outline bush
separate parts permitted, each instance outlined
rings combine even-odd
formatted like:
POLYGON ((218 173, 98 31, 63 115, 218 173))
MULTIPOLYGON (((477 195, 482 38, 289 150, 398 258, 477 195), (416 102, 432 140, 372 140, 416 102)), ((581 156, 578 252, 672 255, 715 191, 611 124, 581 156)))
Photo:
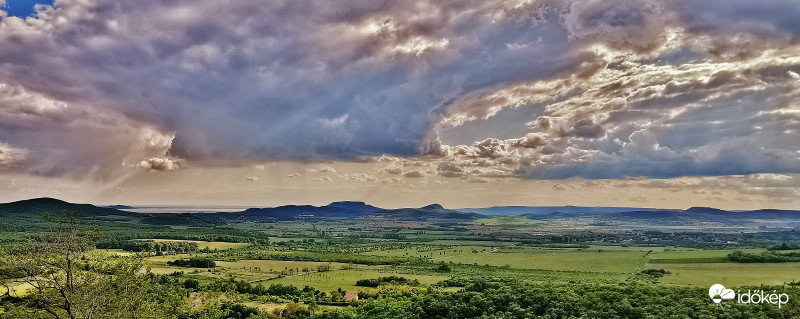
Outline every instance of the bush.
POLYGON ((173 261, 168 261, 167 264, 173 266, 185 267, 204 268, 212 268, 216 267, 216 263, 213 259, 206 257, 194 257, 187 259, 180 259, 173 261))
POLYGON ((792 252, 780 253, 773 251, 765 251, 760 254, 746 253, 739 251, 735 251, 727 255, 729 261, 741 263, 769 263, 792 262, 800 262, 800 252, 792 252))
POLYGON ((389 285, 387 284, 396 285, 400 285, 419 286, 421 285, 419 281, 415 279, 413 280, 404 277, 394 276, 389 276, 385 277, 379 277, 376 279, 362 279, 357 281, 356 285, 364 287, 377 287, 381 285, 389 285))
POLYGON ((200 288, 200 284, 199 281, 192 279, 187 279, 183 284, 186 289, 198 290, 200 288))
POLYGON ((662 277, 668 273, 670 273, 662 269, 645 269, 640 272, 640 273, 651 277, 658 278, 662 277))

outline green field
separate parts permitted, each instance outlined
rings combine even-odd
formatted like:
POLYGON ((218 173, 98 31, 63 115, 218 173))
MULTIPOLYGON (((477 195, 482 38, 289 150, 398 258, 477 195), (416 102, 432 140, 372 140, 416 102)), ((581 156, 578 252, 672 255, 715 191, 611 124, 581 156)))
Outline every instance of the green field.
MULTIPOLYGON (((646 267, 656 269, 663 269, 670 272, 660 280, 663 284, 694 286, 707 286, 717 283, 721 283, 727 286, 762 285, 781 285, 795 281, 800 281, 800 263, 735 263, 726 261, 726 256, 734 250, 697 250, 685 249, 681 250, 672 250, 654 253, 646 267)), ((760 253, 764 249, 741 249, 740 251, 752 253, 760 253)))
POLYGON ((189 240, 162 240, 156 239, 155 242, 171 242, 169 241, 178 242, 189 242, 196 243, 199 249, 203 249, 207 248, 211 250, 217 249, 218 250, 225 250, 235 248, 239 248, 247 246, 251 244, 243 243, 216 242, 201 241, 189 240))
POLYGON ((800 263, 753 263, 749 264, 733 263, 687 263, 683 264, 648 264, 648 268, 658 268, 667 270, 671 273, 660 279, 662 283, 669 284, 704 287, 719 283, 728 286, 734 286, 782 285, 786 283, 800 281, 800 263))
POLYGON ((385 276, 395 275, 418 280, 423 284, 433 284, 451 277, 447 276, 434 276, 407 274, 401 274, 378 268, 377 267, 345 270, 340 270, 321 273, 310 274, 295 276, 290 276, 263 282, 261 284, 285 284, 294 285, 299 287, 310 286, 323 291, 329 291, 341 288, 349 292, 374 290, 374 288, 356 286, 356 281, 360 279, 367 279, 385 276))
POLYGON ((340 263, 313 262, 293 261, 256 260, 243 260, 234 262, 217 261, 217 267, 213 276, 232 276, 240 280, 254 281, 274 278, 280 275, 293 275, 307 273, 316 272, 319 267, 330 267, 333 269, 340 269, 348 264, 340 263))
POLYGON ((470 264, 501 266, 508 266, 512 268, 529 269, 563 270, 580 271, 629 273, 634 272, 646 261, 644 252, 636 251, 612 251, 586 250, 558 249, 549 250, 525 249, 518 252, 510 252, 506 251, 467 253, 433 259, 437 261, 441 261, 470 264))
MULTIPOLYGON (((782 284, 800 280, 800 263, 771 263, 743 264, 727 262, 725 256, 734 250, 709 250, 678 248, 659 248, 628 246, 601 246, 595 245, 590 248, 535 248, 476 246, 474 242, 465 242, 470 245, 459 246, 457 241, 447 241, 447 246, 425 245, 402 248, 373 250, 364 254, 379 256, 423 258, 428 261, 470 265, 508 267, 512 269, 586 273, 564 276, 545 273, 544 278, 569 280, 576 276, 590 278, 602 278, 606 275, 609 280, 619 280, 644 269, 663 269, 670 272, 659 281, 669 285, 702 286, 722 282, 732 285, 782 284), (599 277, 588 273, 598 273, 599 277)), ((166 274, 181 271, 189 273, 193 272, 204 277, 231 278, 254 282, 291 284, 301 286, 307 285, 320 289, 334 289, 338 288, 362 290, 366 288, 354 286, 356 280, 387 275, 387 267, 328 262, 265 260, 217 261, 217 267, 212 270, 166 266, 167 261, 190 257, 189 253, 178 255, 148 257, 147 262, 153 273, 166 274), (320 266, 329 266, 332 271, 317 273, 320 266), (342 270, 348 266, 356 269, 342 270)), ((450 277, 446 275, 435 275, 405 274, 409 278, 419 279, 422 283, 432 284, 450 277)), ((763 250, 755 249, 746 249, 742 251, 757 253, 763 250)), ((227 247, 222 243, 210 243, 220 247, 227 247)), ((240 243, 228 248, 242 247, 240 243)), ((115 253, 124 254, 128 253, 111 250, 115 253)))

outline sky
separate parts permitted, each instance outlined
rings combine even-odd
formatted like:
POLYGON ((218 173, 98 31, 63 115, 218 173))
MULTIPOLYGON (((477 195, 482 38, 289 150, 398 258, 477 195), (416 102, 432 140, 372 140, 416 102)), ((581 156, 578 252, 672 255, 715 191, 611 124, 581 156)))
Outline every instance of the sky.
POLYGON ((439 203, 449 208, 501 205, 581 205, 679 208, 709 206, 729 209, 800 208, 800 6, 787 0, 641 0, 275 1, 266 2, 199 0, 56 0, 51 3, 14 0, 0 0, 0 202, 43 196, 100 204, 273 206, 287 204, 324 204, 339 200, 359 200, 385 207, 410 207, 439 203))
POLYGON ((16 0, 12 1, 6 1, 5 5, 1 9, 7 12, 8 16, 14 16, 24 18, 35 15, 37 11, 36 8, 37 5, 43 6, 52 5, 54 1, 27 0, 16 0))

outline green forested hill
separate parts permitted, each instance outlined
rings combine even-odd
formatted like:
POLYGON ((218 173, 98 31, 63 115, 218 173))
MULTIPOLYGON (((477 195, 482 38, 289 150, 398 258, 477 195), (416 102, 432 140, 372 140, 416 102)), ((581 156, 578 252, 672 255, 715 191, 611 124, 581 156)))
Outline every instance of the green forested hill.
POLYGON ((89 204, 77 204, 51 198, 36 198, 32 199, 0 204, 0 221, 7 223, 41 223, 43 214, 57 215, 64 211, 77 212, 77 218, 88 222, 135 223, 158 225, 177 225, 192 226, 209 225, 210 223, 192 214, 146 214, 123 211, 116 209, 96 206, 89 204))

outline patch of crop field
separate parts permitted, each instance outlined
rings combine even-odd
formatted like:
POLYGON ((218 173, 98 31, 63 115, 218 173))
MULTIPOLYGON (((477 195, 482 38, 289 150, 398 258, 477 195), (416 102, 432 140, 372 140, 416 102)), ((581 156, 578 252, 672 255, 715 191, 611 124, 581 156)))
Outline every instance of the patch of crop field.
POLYGON ((207 271, 207 269, 168 266, 167 263, 169 261, 173 261, 179 259, 202 255, 203 254, 177 254, 175 255, 151 256, 144 259, 145 261, 144 268, 150 269, 152 273, 157 274, 170 274, 177 271, 184 272, 203 271, 207 271))
POLYGON ((583 282, 606 283, 613 284, 625 281, 633 276, 633 273, 613 272, 579 271, 557 270, 533 269, 524 269, 516 268, 466 264, 449 264, 451 271, 444 273, 437 271, 435 266, 415 265, 412 264, 408 265, 402 265, 397 267, 400 273, 410 273, 428 275, 446 275, 455 278, 482 278, 489 281, 494 280, 504 281, 505 280, 515 280, 531 282, 548 283, 560 282, 564 283, 573 282, 583 282))
POLYGON ((647 261, 647 252, 635 251, 583 250, 571 250, 567 249, 551 250, 543 250, 539 251, 527 249, 516 252, 497 251, 475 252, 467 252, 433 259, 439 261, 469 264, 500 266, 508 266, 512 268, 599 272, 634 273, 647 261))
POLYGON ((339 229, 347 230, 337 226, 337 221, 327 221, 319 223, 312 223, 305 221, 282 221, 279 223, 263 223, 249 222, 235 223, 231 225, 232 228, 249 231, 253 231, 270 236, 282 238, 306 238, 319 237, 318 231, 324 231, 328 232, 339 229))
POLYGON ((661 283, 668 284, 694 286, 707 287, 717 283, 725 285, 726 287, 768 285, 781 285, 785 283, 800 281, 800 263, 687 263, 683 264, 648 264, 647 268, 663 269, 671 272, 660 279, 661 283))
MULTIPOLYGON (((293 238, 273 237, 269 237, 270 242, 273 243, 284 242, 293 241, 298 242, 309 239, 307 238, 298 238, 300 237, 293 238)), ((325 240, 315 239, 315 241, 323 241, 325 240)))
POLYGON ((491 226, 508 226, 527 225, 531 225, 540 224, 544 222, 533 220, 523 216, 494 216, 490 218, 484 218, 476 220, 472 223, 476 225, 491 226))
POLYGON ((171 274, 176 272, 191 273, 203 273, 208 271, 208 269, 198 268, 179 267, 159 266, 152 266, 152 267, 145 269, 154 274, 161 275, 166 275, 171 274))
POLYGON ((727 257, 702 257, 698 258, 671 258, 667 259, 655 258, 650 259, 648 262, 652 264, 678 264, 701 263, 723 263, 728 261, 727 257))
POLYGON ((666 249, 675 249, 671 247, 665 247, 661 246, 657 247, 643 246, 633 246, 611 245, 589 245, 589 250, 594 249, 610 250, 619 251, 633 251, 646 252, 651 251, 654 253, 663 251, 666 249))
POLYGON ((251 244, 245 243, 241 243, 219 242, 197 241, 191 240, 169 240, 155 239, 154 242, 189 242, 196 243, 199 249, 205 249, 206 247, 211 250, 217 249, 218 250, 224 250, 249 246, 251 244))
POLYGON ((174 255, 151 256, 145 258, 146 264, 153 265, 166 265, 166 261, 172 261, 183 258, 188 258, 192 256, 197 256, 203 254, 176 254, 174 255))
POLYGON ((10 296, 16 297, 20 297, 25 295, 31 290, 35 288, 31 285, 24 282, 13 283, 8 285, 7 287, 0 287, 0 295, 4 295, 8 294, 10 296), (7 288, 3 290, 2 288, 7 288))
POLYGON ((457 254, 462 254, 474 251, 481 252, 486 252, 491 250, 491 247, 481 246, 455 246, 451 247, 439 246, 413 246, 405 249, 393 249, 377 250, 366 252, 363 254, 379 256, 404 257, 435 258, 457 254))
POLYGON ((434 245, 448 245, 471 246, 479 246, 483 247, 502 246, 513 246, 517 244, 516 242, 502 241, 491 241, 469 240, 432 240, 434 241, 427 242, 427 244, 434 245))
POLYGON ((213 273, 208 274, 213 276, 228 277, 232 277, 238 280, 254 281, 277 277, 280 275, 293 275, 313 272, 317 272, 320 267, 330 267, 337 270, 349 265, 341 263, 315 262, 293 261, 261 260, 242 260, 234 262, 216 261, 217 266, 213 273))
POLYGON ((136 253, 124 251, 121 249, 96 249, 95 252, 101 252, 119 256, 128 256, 135 255, 136 253))
MULTIPOLYGON (((653 253, 652 259, 681 259, 704 258, 723 258, 735 250, 711 250, 689 249, 679 249, 681 250, 669 249, 671 250, 653 253)), ((759 253, 764 250, 758 249, 740 249, 740 251, 751 253, 759 253)))
POLYGON ((310 286, 323 291, 331 291, 340 288, 349 292, 364 291, 373 291, 375 288, 356 286, 356 282, 361 279, 368 279, 394 275, 419 280, 420 283, 430 285, 450 278, 449 276, 437 275, 426 275, 406 274, 385 270, 384 267, 356 268, 354 269, 340 270, 294 276, 290 276, 261 282, 261 284, 266 285, 276 284, 293 285, 299 287, 310 286))

